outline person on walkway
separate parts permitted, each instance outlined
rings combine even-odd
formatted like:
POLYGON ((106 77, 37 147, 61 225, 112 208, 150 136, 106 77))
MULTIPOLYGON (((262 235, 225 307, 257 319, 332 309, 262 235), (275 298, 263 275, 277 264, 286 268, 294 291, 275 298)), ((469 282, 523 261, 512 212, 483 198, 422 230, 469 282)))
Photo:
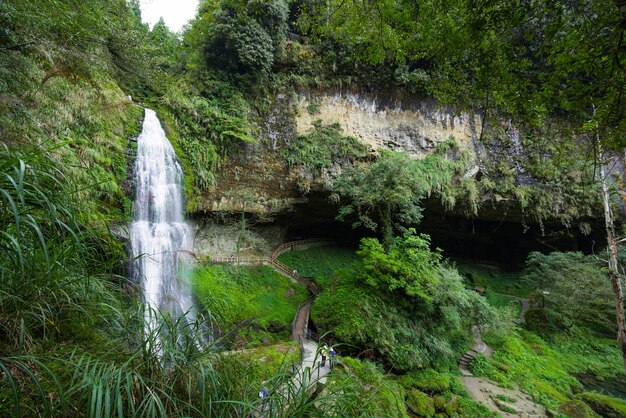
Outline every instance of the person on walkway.
POLYGON ((298 276, 298 271, 294 269, 292 273, 293 276, 296 277, 298 276))
POLYGON ((327 347, 324 345, 320 353, 321 355, 321 367, 325 367, 326 360, 327 356, 327 347))
POLYGON ((266 386, 266 381, 263 381, 261 384, 261 388, 259 391, 259 398, 261 401, 261 402, 265 403, 266 398, 270 395, 266 386))
POLYGON ((329 360, 329 367, 331 370, 334 366, 334 360, 336 353, 335 349, 331 346, 329 352, 330 357, 329 360))

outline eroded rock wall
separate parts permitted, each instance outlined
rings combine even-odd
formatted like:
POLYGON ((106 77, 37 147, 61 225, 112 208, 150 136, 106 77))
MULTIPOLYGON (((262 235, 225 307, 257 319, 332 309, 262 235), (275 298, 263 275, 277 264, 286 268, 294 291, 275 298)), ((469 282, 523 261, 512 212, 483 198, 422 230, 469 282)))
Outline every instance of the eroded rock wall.
POLYGON ((477 114, 438 105, 431 101, 405 98, 401 94, 383 96, 351 90, 322 92, 301 92, 298 96, 296 106, 297 112, 295 118, 297 132, 302 133, 311 129, 314 122, 319 120, 324 124, 339 123, 347 135, 356 137, 374 151, 382 148, 397 151, 404 151, 417 158, 421 158, 427 155, 440 143, 449 139, 454 139, 461 149, 476 152, 477 139, 481 129, 481 117, 477 114))
POLYGON ((319 176, 300 170, 290 170, 280 157, 280 150, 297 136, 309 132, 318 120, 325 125, 339 123, 344 134, 356 138, 374 154, 381 149, 407 152, 415 158, 424 158, 440 143, 453 138, 461 149, 469 152, 478 163, 482 151, 479 140, 481 125, 481 116, 470 112, 440 106, 431 101, 405 97, 401 93, 385 94, 375 94, 349 89, 335 89, 323 91, 302 91, 295 95, 280 94, 275 97, 272 111, 266 115, 259 116, 259 144, 242 144, 238 153, 229 156, 226 162, 222 164, 217 174, 217 187, 205 194, 202 199, 201 212, 244 212, 254 214, 269 221, 278 214, 293 210, 298 205, 306 204, 308 199, 298 188, 298 181, 308 180, 313 191, 328 189, 333 179, 340 175, 346 164, 338 159, 319 176))

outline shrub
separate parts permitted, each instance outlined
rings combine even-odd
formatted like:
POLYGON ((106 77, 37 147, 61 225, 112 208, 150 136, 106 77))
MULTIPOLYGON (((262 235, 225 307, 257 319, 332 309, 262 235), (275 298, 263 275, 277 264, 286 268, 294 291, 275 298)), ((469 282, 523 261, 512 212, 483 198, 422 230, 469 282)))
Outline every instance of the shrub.
POLYGON ((528 257, 523 279, 533 286, 540 293, 546 290, 550 292, 547 296, 540 295, 543 304, 548 308, 554 310, 555 314, 547 313, 546 320, 558 328, 577 322, 584 322, 611 329, 614 325, 614 312, 611 285, 602 269, 602 264, 593 256, 586 256, 579 252, 554 252, 546 255, 533 251, 528 257))

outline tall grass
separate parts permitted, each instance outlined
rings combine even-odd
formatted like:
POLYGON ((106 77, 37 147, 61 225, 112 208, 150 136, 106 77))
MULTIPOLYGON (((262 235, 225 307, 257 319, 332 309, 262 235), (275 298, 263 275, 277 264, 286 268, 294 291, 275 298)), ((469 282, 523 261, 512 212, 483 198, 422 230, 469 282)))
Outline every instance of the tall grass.
POLYGON ((340 384, 318 395, 311 386, 297 384, 292 375, 295 368, 287 356, 268 382, 272 395, 263 402, 257 398, 261 380, 257 359, 220 351, 221 341, 210 342, 205 338, 208 320, 200 318, 192 322, 158 313, 158 327, 145 327, 145 307, 125 303, 112 271, 118 246, 105 229, 93 224, 93 218, 81 214, 82 202, 74 197, 76 186, 57 169, 45 149, 24 146, 17 150, 2 145, 0 152, 0 298, 0 416, 30 417, 35 416, 141 417, 197 417, 354 415, 355 399, 348 384, 340 384))
POLYGON ((2 145, 0 153, 0 247, 2 254, 0 261, 0 342, 0 355, 7 349, 27 350, 36 338, 46 339, 75 326, 88 326, 108 319, 102 313, 117 304, 111 284, 97 276, 99 271, 106 271, 107 256, 112 245, 109 238, 95 229, 81 223, 78 213, 80 207, 73 199, 73 186, 54 165, 46 151, 37 148, 16 151, 2 145))
MULTIPOLYGON (((340 380, 320 393, 315 385, 309 385, 311 378, 310 370, 301 371, 297 379, 293 377, 294 364, 285 361, 265 384, 270 388, 270 396, 262 401, 257 397, 261 383, 254 364, 247 357, 218 351, 216 344, 199 346, 204 323, 200 322, 173 321, 162 315, 160 326, 149 331, 136 341, 136 350, 119 352, 120 346, 111 345, 96 353, 79 353, 75 351, 51 357, 28 355, 0 358, 0 372, 7 381, 0 384, 0 393, 10 392, 11 401, 4 404, 0 398, 0 413, 10 409, 12 416, 61 416, 74 415, 105 418, 114 417, 236 417, 259 416, 275 417, 330 416, 353 416, 366 413, 367 409, 355 394, 350 381, 340 380), (160 340, 165 333, 173 339, 160 345, 159 350, 151 349, 153 342, 160 340)), ((136 335, 143 335, 139 328, 136 335)))

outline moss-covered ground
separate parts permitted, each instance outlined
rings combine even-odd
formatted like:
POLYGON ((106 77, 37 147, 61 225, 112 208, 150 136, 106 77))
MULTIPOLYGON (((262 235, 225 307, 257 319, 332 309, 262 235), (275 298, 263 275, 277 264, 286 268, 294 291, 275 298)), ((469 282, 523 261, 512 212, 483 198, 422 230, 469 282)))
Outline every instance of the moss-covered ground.
POLYGON ((195 293, 199 301, 211 314, 222 329, 226 331, 245 325, 244 336, 247 346, 258 344, 260 340, 268 338, 273 341, 289 339, 292 321, 295 317, 298 305, 309 296, 304 287, 293 282, 266 266, 254 266, 205 265, 194 271, 193 284, 195 293))
POLYGON ((326 285, 335 272, 343 269, 348 270, 352 268, 354 263, 359 261, 359 257, 355 254, 355 249, 349 247, 333 246, 326 246, 324 247, 316 247, 301 251, 294 251, 282 254, 278 258, 278 260, 296 270, 301 274, 315 277, 322 286, 326 285))
MULTIPOLYGON (((523 298, 528 297, 531 290, 521 279, 521 274, 518 272, 507 272, 498 267, 480 264, 475 264, 464 262, 457 262, 457 270, 463 275, 466 280, 468 285, 474 288, 505 295, 511 295, 523 298)), ((503 304, 503 299, 498 300, 495 296, 488 297, 497 304, 503 304)))

